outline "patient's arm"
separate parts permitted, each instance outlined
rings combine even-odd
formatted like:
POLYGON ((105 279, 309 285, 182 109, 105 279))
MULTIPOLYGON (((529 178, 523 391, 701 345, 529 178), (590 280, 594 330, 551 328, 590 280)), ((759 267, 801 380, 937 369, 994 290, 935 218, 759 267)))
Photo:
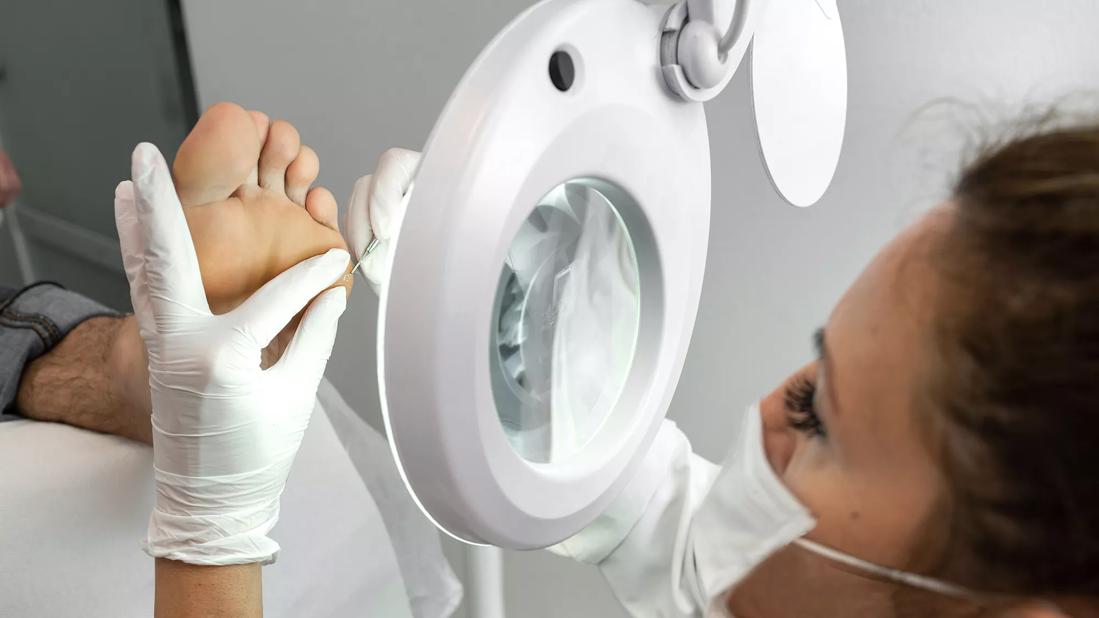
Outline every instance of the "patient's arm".
POLYGON ((155 617, 160 618, 180 618, 201 617, 205 618, 236 617, 246 618, 262 616, 262 596, 261 567, 259 563, 224 566, 198 566, 165 559, 155 559, 155 617))
POLYGON ((123 318, 109 317, 93 317, 79 324, 52 350, 31 362, 23 373, 16 399, 16 407, 23 415, 37 420, 60 422, 151 444, 150 412, 147 370, 144 347, 138 334, 136 321, 132 316, 123 318))

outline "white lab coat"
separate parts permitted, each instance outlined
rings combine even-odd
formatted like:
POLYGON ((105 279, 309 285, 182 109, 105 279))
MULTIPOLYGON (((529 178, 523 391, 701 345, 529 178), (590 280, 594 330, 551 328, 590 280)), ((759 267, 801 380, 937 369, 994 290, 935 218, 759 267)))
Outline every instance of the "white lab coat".
POLYGON ((812 515, 785 486, 768 461, 762 437, 762 421, 758 407, 750 408, 721 468, 693 454, 685 435, 670 421, 664 421, 638 472, 607 512, 586 529, 553 550, 599 566, 618 599, 632 615, 642 617, 681 618, 704 616, 725 616, 724 602, 729 589, 775 552, 810 531, 816 523, 812 515))
POLYGON ((619 601, 633 616, 670 618, 703 616, 707 603, 696 564, 695 538, 691 533, 691 521, 718 474, 718 466, 694 454, 686 437, 672 421, 665 420, 636 475, 604 514, 581 532, 550 550, 599 567, 619 601))

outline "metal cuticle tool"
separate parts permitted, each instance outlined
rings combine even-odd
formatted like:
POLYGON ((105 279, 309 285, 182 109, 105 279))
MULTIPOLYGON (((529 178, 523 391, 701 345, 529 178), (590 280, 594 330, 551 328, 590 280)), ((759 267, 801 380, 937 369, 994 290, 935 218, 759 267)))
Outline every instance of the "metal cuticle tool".
POLYGON ((365 260, 377 247, 380 243, 379 238, 374 237, 367 246, 360 256, 356 264, 351 270, 349 274, 353 275, 358 270, 365 260))

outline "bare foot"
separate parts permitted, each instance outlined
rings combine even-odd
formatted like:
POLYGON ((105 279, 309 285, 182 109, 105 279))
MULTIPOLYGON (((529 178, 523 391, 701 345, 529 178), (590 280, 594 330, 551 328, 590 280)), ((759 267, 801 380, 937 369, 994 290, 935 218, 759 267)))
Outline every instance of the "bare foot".
MULTIPOLYGON (((320 170, 317 155, 301 143, 297 132, 288 122, 271 122, 262 114, 224 103, 213 106, 205 113, 179 149, 173 167, 173 175, 193 239, 210 308, 217 314, 230 311, 273 277, 302 260, 336 247, 347 249, 337 227, 336 201, 328 190, 310 187, 320 170)), ((58 422, 151 443, 150 408, 146 354, 134 317, 122 319, 92 318, 79 325, 57 347, 32 362, 22 376, 16 406, 28 418, 58 422)), ((289 341, 295 326, 292 322, 263 353, 262 364, 271 365, 289 341)), ((350 290, 350 276, 342 282, 350 290)))
MULTIPOLYGON (((334 247, 347 248, 337 228, 337 203, 327 188, 310 188, 319 173, 319 159, 312 149, 302 144, 296 128, 284 121, 269 122, 266 116, 226 102, 209 107, 180 147, 173 164, 173 176, 194 243, 210 309, 219 314, 232 310, 270 279, 304 259, 321 254, 334 247)), ((340 282, 350 290, 351 276, 340 282)))

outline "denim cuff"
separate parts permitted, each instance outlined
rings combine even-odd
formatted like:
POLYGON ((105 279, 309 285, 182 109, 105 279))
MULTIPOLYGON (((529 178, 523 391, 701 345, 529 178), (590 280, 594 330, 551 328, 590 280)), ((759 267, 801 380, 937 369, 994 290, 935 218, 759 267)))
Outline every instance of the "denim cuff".
MULTIPOLYGON (((22 372, 31 361, 52 349, 78 324, 91 317, 120 315, 106 307, 52 282, 40 282, 18 290, 0 286, 0 412, 10 413, 17 394, 22 372)), ((0 421, 13 419, 9 414, 0 414, 0 421)))

